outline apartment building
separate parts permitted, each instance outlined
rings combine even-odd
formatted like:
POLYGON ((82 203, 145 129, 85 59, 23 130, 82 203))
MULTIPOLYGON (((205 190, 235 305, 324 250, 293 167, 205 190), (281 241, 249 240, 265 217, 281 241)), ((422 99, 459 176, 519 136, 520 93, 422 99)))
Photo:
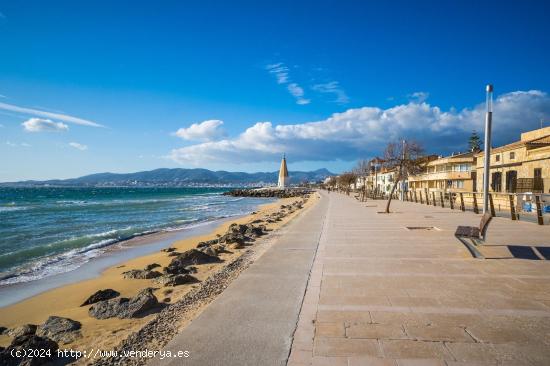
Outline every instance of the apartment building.
POLYGON ((420 174, 408 177, 409 190, 422 190, 450 192, 467 192, 475 191, 477 187, 475 157, 473 152, 469 152, 445 157, 437 158, 428 162, 424 172, 420 174))

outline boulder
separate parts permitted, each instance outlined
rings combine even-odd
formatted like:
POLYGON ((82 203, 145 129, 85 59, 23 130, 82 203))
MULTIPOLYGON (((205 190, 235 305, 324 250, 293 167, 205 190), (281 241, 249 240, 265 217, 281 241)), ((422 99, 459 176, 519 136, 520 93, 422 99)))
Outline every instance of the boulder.
POLYGON ((152 288, 146 288, 138 293, 135 297, 131 298, 128 302, 123 305, 117 315, 117 317, 122 318, 134 318, 142 315, 149 310, 150 310, 158 305, 158 301, 154 294, 152 288))
POLYGON ((197 245, 197 248, 207 247, 218 243, 218 239, 213 239, 211 240, 199 242, 197 245))
POLYGON ((118 297, 109 300, 101 301, 92 305, 88 311, 89 315, 97 319, 106 319, 110 318, 117 317, 120 310, 124 305, 128 303, 129 299, 125 298, 118 297))
POLYGON ((171 247, 167 248, 161 249, 161 252, 165 252, 168 253, 173 252, 177 249, 176 248, 171 247))
POLYGON ((158 277, 162 275, 162 273, 145 269, 141 270, 137 269, 134 269, 129 271, 123 272, 124 278, 135 279, 152 279, 158 277))
POLYGON ((210 247, 205 247, 200 249, 202 252, 211 256, 217 256, 217 254, 218 254, 214 248, 210 247))
POLYGON ((116 317, 121 319, 138 317, 150 310, 154 308, 158 305, 158 301, 154 294, 152 288, 146 288, 130 299, 126 298, 117 298, 99 302, 91 306, 89 310, 89 315, 98 319, 106 319, 116 317))
POLYGON ((194 283, 199 282, 196 278, 188 274, 180 274, 176 275, 168 275, 162 276, 154 280, 157 283, 163 286, 176 286, 190 283, 194 283))
POLYGON ((152 269, 160 267, 160 265, 156 263, 151 263, 153 264, 148 264, 144 269, 144 270, 149 271, 153 270, 152 269))
POLYGON ((45 337, 42 337, 32 334, 17 336, 8 347, 0 352, 0 365, 13 366, 19 365, 24 366, 37 366, 52 362, 57 358, 57 351, 58 347, 57 343, 45 337), (28 349, 39 350, 44 357, 19 357, 21 358, 12 357, 12 353, 14 354, 18 351, 30 350, 28 349))
POLYGON ((171 257, 180 255, 182 253, 175 251, 168 253, 168 257, 171 257))
POLYGON ((0 327, 0 335, 3 335, 5 332, 7 335, 8 328, 1 326, 0 327))
POLYGON ((264 235, 264 231, 263 228, 266 227, 256 226, 250 225, 247 229, 245 233, 246 236, 253 237, 258 237, 264 235))
POLYGON ((34 335, 36 332, 37 326, 33 324, 24 324, 24 325, 11 329, 7 330, 7 335, 8 335, 14 338, 27 335, 34 335))
POLYGON ((60 343, 66 344, 72 342, 76 339, 82 337, 79 330, 81 327, 81 323, 72 319, 55 316, 50 316, 43 325, 38 326, 36 333, 39 337, 48 338, 60 343))
POLYGON ((100 290, 91 295, 81 306, 91 305, 100 301, 108 300, 119 296, 121 294, 120 293, 112 289, 106 289, 104 290, 100 290))
POLYGON ((213 263, 220 262, 220 259, 218 257, 209 255, 200 251, 196 249, 192 249, 185 252, 174 258, 168 266, 163 269, 166 274, 186 274, 190 272, 186 267, 192 265, 196 265, 208 263, 213 263))

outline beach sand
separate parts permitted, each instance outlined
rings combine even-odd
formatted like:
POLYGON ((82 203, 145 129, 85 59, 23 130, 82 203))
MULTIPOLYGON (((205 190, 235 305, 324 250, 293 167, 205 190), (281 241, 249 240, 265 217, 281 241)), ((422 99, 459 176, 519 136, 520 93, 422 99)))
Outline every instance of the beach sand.
MULTIPOLYGON (((0 326, 12 328, 25 324, 42 324, 51 314, 79 321, 82 325, 82 337, 67 345, 60 344, 60 348, 84 350, 92 346, 97 349, 111 350, 131 333, 137 331, 156 315, 154 314, 135 319, 110 319, 98 320, 88 315, 89 306, 79 307, 90 295, 101 289, 111 288, 119 292, 122 297, 132 297, 142 289, 148 287, 159 288, 154 292, 160 303, 167 298, 173 303, 182 297, 198 284, 169 287, 172 292, 167 295, 166 289, 150 280, 132 279, 124 279, 121 273, 133 269, 141 269, 149 264, 156 263, 165 267, 173 258, 163 251, 133 259, 106 270, 98 277, 50 290, 15 304, 0 308, 0 326)), ((264 217, 269 214, 279 211, 281 205, 287 205, 302 198, 286 198, 261 206, 256 213, 237 219, 226 222, 207 235, 197 236, 174 242, 171 246, 180 252, 195 248, 198 242, 216 238, 217 234, 223 235, 232 223, 244 224, 264 217)), ((232 251, 232 253, 220 254, 223 263, 199 265, 195 275, 201 282, 218 271, 228 263, 242 255, 249 247, 232 251)), ((265 240, 273 235, 273 233, 316 202, 319 196, 314 192, 301 210, 297 210, 277 222, 266 224, 267 228, 273 230, 270 234, 257 240, 265 240)), ((0 346, 7 346, 11 341, 11 337, 0 335, 0 346)), ((191 312, 196 316, 200 313, 201 309, 191 312)))

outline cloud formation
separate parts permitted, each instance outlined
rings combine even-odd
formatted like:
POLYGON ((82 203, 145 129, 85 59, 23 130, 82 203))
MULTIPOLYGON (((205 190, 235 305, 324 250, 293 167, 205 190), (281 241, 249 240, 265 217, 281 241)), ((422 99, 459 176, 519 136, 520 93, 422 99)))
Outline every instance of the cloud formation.
POLYGON ((204 141, 211 141, 219 139, 225 136, 225 132, 222 126, 224 121, 218 120, 207 120, 199 123, 195 123, 190 126, 186 128, 180 128, 173 134, 185 140, 204 141))
MULTIPOLYGON (((211 163, 244 163, 266 161, 277 161, 284 151, 294 161, 332 161, 338 159, 350 161, 363 157, 374 156, 381 153, 387 142, 401 138, 414 139, 424 144, 430 153, 448 153, 466 149, 468 136, 472 130, 483 131, 485 111, 484 103, 458 111, 454 110, 443 111, 437 106, 432 106, 426 102, 410 101, 411 102, 385 109, 374 107, 350 109, 342 113, 337 113, 324 120, 298 124, 288 124, 274 125, 270 122, 257 122, 235 138, 204 142, 172 150, 167 157, 178 163, 205 166, 211 163)), ((538 127, 540 119, 550 115, 550 97, 544 92, 537 90, 513 92, 501 95, 494 102, 493 140, 496 145, 518 140, 520 132, 538 127)))
POLYGON ((75 142, 70 142, 68 145, 74 148, 79 150, 84 151, 88 149, 88 147, 89 146, 85 145, 75 142))
POLYGON ((337 81, 331 81, 331 82, 320 84, 312 85, 312 89, 318 92, 323 93, 333 94, 334 98, 333 102, 343 105, 349 103, 349 98, 343 89, 342 89, 337 81))
POLYGON ((55 122, 51 120, 47 119, 35 118, 31 118, 21 124, 26 132, 35 132, 52 131, 57 132, 64 131, 68 131, 69 127, 65 124, 61 122, 55 122))
POLYGON ((408 95, 408 98, 419 103, 421 103, 427 100, 429 96, 429 93, 427 92, 418 91, 408 95))
POLYGON ((281 62, 280 63, 270 64, 266 66, 266 69, 269 73, 274 75, 278 84, 286 84, 288 92, 295 98, 297 104, 302 105, 309 104, 311 100, 304 98, 304 91, 302 87, 296 83, 291 81, 289 74, 289 68, 281 62))
POLYGON ((35 109, 31 108, 21 107, 14 105, 0 102, 0 110, 4 110, 18 113, 28 115, 43 117, 51 119, 79 125, 94 127, 104 127, 102 125, 92 121, 60 113, 56 113, 35 109))
POLYGON ((11 147, 31 147, 31 145, 27 143, 23 142, 21 143, 17 143, 9 141, 6 141, 6 145, 10 146, 11 147))

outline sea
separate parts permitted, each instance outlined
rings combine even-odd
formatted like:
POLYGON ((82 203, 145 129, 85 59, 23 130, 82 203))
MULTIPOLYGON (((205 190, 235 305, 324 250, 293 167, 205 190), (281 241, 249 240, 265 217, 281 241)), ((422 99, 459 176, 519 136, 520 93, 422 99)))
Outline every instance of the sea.
POLYGON ((234 197, 221 195, 228 189, 218 188, 79 188, 42 187, 36 188, 16 188, 0 187, 0 286, 27 282, 74 270, 96 257, 100 256, 114 246, 136 237, 160 232, 184 230, 225 218, 245 215, 257 209, 259 205, 271 202, 271 199, 234 197))

